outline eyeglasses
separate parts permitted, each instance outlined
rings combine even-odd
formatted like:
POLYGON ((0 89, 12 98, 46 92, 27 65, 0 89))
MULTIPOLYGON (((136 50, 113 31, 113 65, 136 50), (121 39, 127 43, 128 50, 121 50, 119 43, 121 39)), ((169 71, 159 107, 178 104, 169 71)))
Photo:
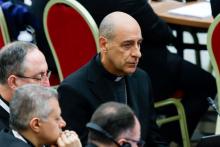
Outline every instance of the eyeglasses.
POLYGON ((130 141, 136 143, 138 147, 144 147, 145 141, 141 140, 137 140, 126 138, 125 139, 125 140, 130 141))
POLYGON ((30 76, 32 77, 22 75, 16 74, 17 77, 29 79, 33 79, 38 81, 42 81, 47 79, 48 78, 49 80, 51 73, 51 71, 49 70, 45 71, 47 72, 42 72, 35 76, 30 76))

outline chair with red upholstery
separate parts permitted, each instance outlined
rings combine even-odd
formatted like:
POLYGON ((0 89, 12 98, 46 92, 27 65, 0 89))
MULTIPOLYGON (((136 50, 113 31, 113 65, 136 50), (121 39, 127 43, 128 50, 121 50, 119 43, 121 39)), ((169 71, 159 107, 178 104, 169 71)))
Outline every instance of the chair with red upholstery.
MULTIPOLYGON (((207 41, 207 45, 208 51, 210 58, 214 71, 216 78, 217 87, 217 91, 218 95, 217 96, 218 102, 218 106, 220 106, 220 72, 219 74, 220 66, 220 13, 214 20, 210 26, 208 30, 207 41)), ((220 134, 220 118, 218 115, 216 126, 216 134, 220 134)))
POLYGON ((0 48, 4 46, 6 44, 10 42, 9 34, 8 31, 7 26, 3 12, 1 6, 0 8, 0 48))
POLYGON ((81 4, 74 0, 52 0, 47 3, 44 12, 43 20, 44 26, 44 30, 50 47, 53 54, 58 71, 59 77, 60 82, 71 73, 78 69, 86 63, 97 53, 98 49, 98 29, 96 24, 92 17, 89 13, 81 4))

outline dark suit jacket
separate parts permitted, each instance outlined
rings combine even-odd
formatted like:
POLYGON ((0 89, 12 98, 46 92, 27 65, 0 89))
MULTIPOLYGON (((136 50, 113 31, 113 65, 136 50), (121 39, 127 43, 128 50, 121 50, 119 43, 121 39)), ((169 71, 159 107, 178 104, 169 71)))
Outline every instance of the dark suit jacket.
POLYGON ((210 0, 212 12, 213 17, 216 17, 220 12, 220 0, 210 0))
POLYGON ((0 133, 0 146, 3 147, 31 147, 30 145, 19 139, 15 137, 14 136, 11 131, 7 130, 2 130, 0 133))
MULTIPOLYGON (((110 101, 116 101, 113 90, 113 87, 111 87, 109 79, 104 76, 102 71, 103 67, 97 63, 96 59, 94 57, 89 63, 76 72, 72 74, 63 81, 58 89, 59 94, 60 98, 60 104, 62 111, 62 115, 64 119, 67 123, 67 128, 75 130, 79 135, 84 144, 86 140, 87 132, 85 126, 90 119, 95 109, 101 104, 110 101)), ((128 95, 128 105, 132 108, 139 119, 141 124, 142 130, 142 137, 151 147, 156 146, 155 143, 157 139, 160 139, 157 130, 158 129, 155 123, 155 114, 153 106, 153 102, 151 94, 151 86, 149 78, 147 74, 141 69, 137 69, 137 71, 133 74, 125 77, 128 95)))
POLYGON ((9 113, 0 106, 0 130, 2 130, 4 128, 9 128, 9 113))
POLYGON ((9 128, 9 116, 8 112, 6 112, 0 105, 0 130, 4 128, 9 128))

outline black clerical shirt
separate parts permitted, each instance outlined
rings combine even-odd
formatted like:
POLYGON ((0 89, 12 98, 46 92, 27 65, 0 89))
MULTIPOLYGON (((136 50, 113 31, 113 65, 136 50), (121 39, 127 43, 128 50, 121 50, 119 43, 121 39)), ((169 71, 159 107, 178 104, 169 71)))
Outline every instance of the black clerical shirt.
POLYGON ((108 72, 104 67, 101 62, 100 54, 96 56, 96 61, 101 68, 101 72, 103 72, 103 74, 108 80, 109 78, 110 83, 112 86, 114 90, 115 101, 122 103, 128 104, 127 103, 127 97, 126 82, 124 77, 122 76, 117 76, 113 74, 108 72))

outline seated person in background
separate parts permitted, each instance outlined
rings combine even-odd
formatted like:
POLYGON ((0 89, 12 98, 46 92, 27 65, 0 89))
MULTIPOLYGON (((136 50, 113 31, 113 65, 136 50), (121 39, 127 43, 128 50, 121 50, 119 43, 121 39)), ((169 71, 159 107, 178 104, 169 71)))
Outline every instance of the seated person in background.
POLYGON ((66 125, 65 121, 61 118, 61 112, 58 101, 58 96, 57 91, 51 88, 47 88, 39 85, 29 84, 21 87, 16 90, 14 95, 10 103, 10 126, 12 130, 5 129, 0 132, 0 144, 9 147, 42 147, 45 145, 56 145, 59 147, 81 147, 80 141, 76 133, 73 131, 65 130, 67 131, 62 132, 62 128, 66 125))
MULTIPOLYGON (((144 39, 141 45, 142 58, 140 60, 139 66, 149 74, 152 84, 154 99, 156 101, 172 97, 176 97, 175 93, 181 90, 181 101, 185 109, 189 133, 191 137, 202 116, 206 113, 208 108, 207 97, 215 98, 216 94, 216 83, 214 77, 209 73, 197 66, 185 60, 176 54, 169 52, 166 46, 171 43, 175 44, 175 39, 172 33, 172 31, 166 23, 156 15, 147 0, 81 0, 77 0, 88 10, 99 26, 101 21, 109 13, 116 11, 121 11, 129 14, 137 20, 141 28, 143 37, 144 39)), ((181 143, 181 136, 179 130, 179 124, 177 120, 176 122, 163 125, 161 131, 164 135, 168 136, 168 139, 181 143)), ((177 111, 174 109, 164 111, 162 112, 168 115, 173 115, 177 111)))
POLYGON ((141 141, 141 127, 139 122, 133 111, 132 111, 130 107, 125 104, 123 104, 115 102, 107 102, 98 107, 96 111, 93 114, 91 119, 89 123, 87 123, 87 127, 89 130, 88 140, 88 144, 86 147, 119 147, 143 147, 144 145, 144 141, 141 141))
POLYGON ((212 13, 213 17, 216 17, 220 12, 220 0, 210 0, 212 13))
POLYGON ((131 107, 139 120, 141 125, 141 134, 143 139, 147 142, 147 146, 153 147, 156 146, 166 146, 167 144, 162 139, 159 134, 155 119, 155 114, 152 95, 150 79, 148 75, 142 70, 136 67, 141 56, 140 47, 142 40, 141 30, 136 20, 128 14, 121 12, 113 12, 105 17, 102 22, 99 29, 99 45, 101 49, 101 53, 97 55, 84 66, 66 78, 61 84, 58 89, 60 100, 59 98, 63 118, 66 120, 68 129, 75 130, 84 144, 87 140, 87 135, 86 124, 90 119, 94 111, 101 104, 110 101, 114 101, 124 103, 131 107))
POLYGON ((54 60, 45 36, 43 28, 43 14, 44 6, 48 0, 32 0, 32 4, 31 7, 24 4, 25 3, 21 0, 10 0, 12 1, 7 1, 2 3, 1 6, 3 10, 5 18, 6 18, 8 29, 10 35, 10 39, 13 41, 18 40, 23 41, 27 41, 31 42, 36 43, 39 48, 45 56, 50 70, 54 71, 52 73, 57 72, 54 60), (40 6, 43 5, 42 7, 40 6))
POLYGON ((17 40, 19 35, 20 31, 22 31, 26 30, 27 26, 32 24, 32 19, 30 15, 30 13, 27 6, 24 4, 20 2, 19 3, 14 0, 10 0, 3 2, 1 5, 4 15, 4 16, 6 20, 9 33, 10 37, 11 40, 13 41, 17 40))
POLYGON ((48 78, 48 67, 44 56, 37 46, 31 43, 17 41, 7 45, 0 50, 0 129, 9 127, 9 108, 8 106, 13 94, 16 89, 17 88, 25 84, 30 83, 34 83, 39 84, 45 86, 49 86, 50 84, 48 78))

